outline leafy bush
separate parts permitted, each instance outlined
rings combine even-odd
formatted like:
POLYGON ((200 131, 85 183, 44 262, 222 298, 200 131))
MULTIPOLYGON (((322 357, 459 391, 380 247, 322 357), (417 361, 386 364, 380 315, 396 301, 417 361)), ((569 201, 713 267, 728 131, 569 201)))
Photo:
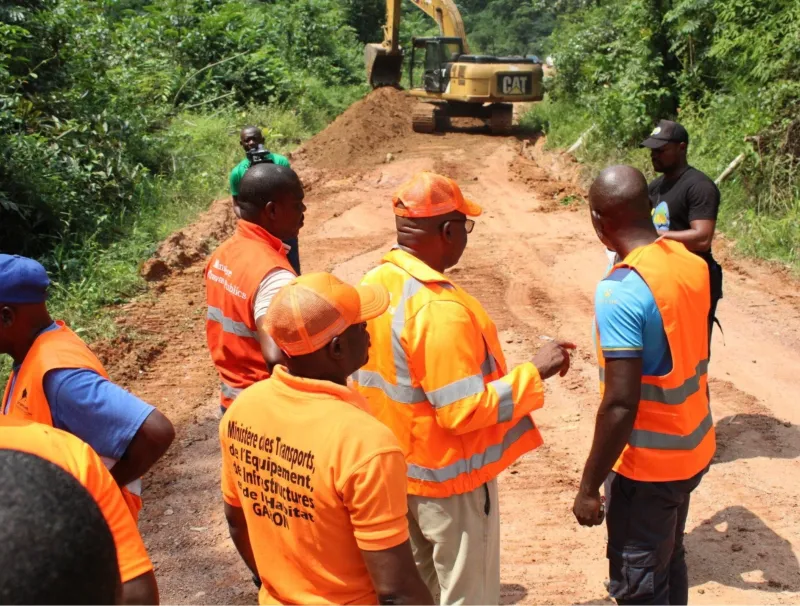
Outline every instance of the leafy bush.
POLYGON ((567 4, 558 10, 558 22, 548 44, 556 58, 557 75, 550 89, 550 99, 536 107, 525 120, 547 131, 552 145, 568 146, 592 123, 595 128, 578 155, 594 168, 616 161, 630 161, 652 174, 646 154, 634 148, 660 118, 680 119, 691 135, 690 162, 714 178, 741 152, 747 156, 744 164, 722 188, 721 226, 737 239, 745 252, 800 265, 800 171, 800 118, 800 3, 792 0, 607 0, 598 2, 567 4))

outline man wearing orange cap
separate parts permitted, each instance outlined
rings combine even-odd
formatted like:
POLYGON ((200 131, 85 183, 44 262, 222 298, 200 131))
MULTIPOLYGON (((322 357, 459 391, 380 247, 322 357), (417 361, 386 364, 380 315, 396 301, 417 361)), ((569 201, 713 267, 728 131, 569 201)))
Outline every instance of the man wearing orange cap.
POLYGON ((409 542, 404 455, 392 433, 369 414, 365 400, 347 386, 347 377, 365 363, 370 345, 365 321, 383 313, 389 304, 388 292, 380 286, 350 287, 330 274, 318 273, 296 278, 275 296, 264 319, 264 328, 285 356, 286 365, 276 365, 270 378, 246 388, 229 408, 219 425, 222 450, 222 490, 231 536, 244 561, 261 582, 259 603, 355 603, 432 604, 432 598, 416 570, 409 542))
POLYGON ((475 218, 483 212, 478 205, 464 198, 454 180, 425 171, 406 183, 392 199, 399 243, 363 281, 366 286, 384 285, 392 297, 389 311, 367 323, 372 343, 367 364, 353 376, 356 387, 368 399, 373 414, 391 428, 405 451, 408 472, 409 529, 416 563, 432 594, 443 603, 497 604, 500 597, 499 558, 499 519, 496 476, 524 454, 543 443, 530 413, 543 405, 543 379, 569 369, 571 343, 547 343, 531 361, 508 371, 495 325, 479 302, 443 274, 445 270, 457 264, 466 246, 475 218))

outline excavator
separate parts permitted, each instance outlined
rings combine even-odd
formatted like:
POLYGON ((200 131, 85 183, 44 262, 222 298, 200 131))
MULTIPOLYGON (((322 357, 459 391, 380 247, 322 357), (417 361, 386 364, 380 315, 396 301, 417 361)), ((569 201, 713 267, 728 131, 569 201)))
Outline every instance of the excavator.
MULTIPOLYGON (((415 131, 425 133, 448 129, 451 118, 460 117, 483 119, 493 134, 508 134, 512 129, 513 103, 537 101, 543 99, 542 66, 538 59, 521 57, 500 57, 470 54, 462 17, 453 0, 409 0, 435 20, 439 27, 440 36, 413 38, 409 68, 410 93, 422 101, 414 109, 412 124, 415 131), (414 67, 417 51, 424 54, 424 68, 420 85, 414 85, 414 67)), ((365 62, 369 82, 373 89, 385 86, 400 87, 404 52, 399 43, 399 32, 402 0, 386 0, 386 18, 383 43, 371 43, 365 46, 365 62)))

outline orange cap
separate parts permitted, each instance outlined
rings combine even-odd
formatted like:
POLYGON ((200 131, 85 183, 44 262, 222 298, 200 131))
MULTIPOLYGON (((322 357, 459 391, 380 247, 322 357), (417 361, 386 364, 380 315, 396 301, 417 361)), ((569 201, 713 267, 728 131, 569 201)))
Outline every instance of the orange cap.
POLYGON ((482 212, 482 208, 477 204, 465 198, 456 182, 449 178, 430 172, 420 172, 401 187, 393 197, 392 202, 395 215, 405 217, 419 218, 440 216, 455 211, 459 211, 468 216, 479 216, 482 212))
POLYGON ((369 285, 354 287, 343 282, 330 273, 313 273, 300 276, 285 286, 274 296, 266 315, 266 330, 282 351, 290 356, 298 356, 312 353, 320 349, 351 326, 379 316, 387 309, 390 301, 388 290, 381 285, 369 285))

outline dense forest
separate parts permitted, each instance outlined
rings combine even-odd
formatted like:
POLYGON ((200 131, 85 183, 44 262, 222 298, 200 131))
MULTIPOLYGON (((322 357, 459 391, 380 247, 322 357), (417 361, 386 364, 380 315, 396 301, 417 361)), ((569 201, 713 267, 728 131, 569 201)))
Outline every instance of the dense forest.
MULTIPOLYGON (((96 327, 91 318, 99 307, 129 294, 137 287, 136 265, 153 250, 154 244, 226 190, 226 172, 238 157, 236 130, 250 121, 267 126, 268 145, 284 152, 314 133, 367 90, 362 57, 364 42, 380 41, 385 0, 1 0, 0 15, 0 250, 34 256, 43 261, 55 280, 54 299, 74 325, 96 327)), ((547 132, 551 145, 568 145, 590 126, 594 128, 579 156, 590 166, 621 158, 646 166, 646 158, 634 146, 660 117, 679 117, 692 134, 691 160, 714 176, 741 152, 747 156, 736 176, 724 185, 723 225, 741 238, 747 251, 797 264, 800 235, 800 183, 796 166, 800 152, 800 4, 795 0, 459 0, 473 51, 498 54, 551 54, 558 72, 549 86, 548 98, 526 117, 527 125, 547 132)), ((435 32, 435 23, 407 2, 402 27, 402 39, 435 32)))
POLYGON ((556 61, 557 75, 549 87, 549 98, 528 116, 528 125, 546 130, 550 145, 569 146, 587 129, 592 128, 579 155, 593 169, 614 161, 628 161, 649 170, 649 157, 635 145, 651 130, 659 118, 678 119, 690 132, 689 161, 715 178, 742 153, 745 161, 722 186, 721 227, 745 252, 800 267, 800 4, 794 0, 566 0, 547 4, 556 11, 556 24, 546 44, 556 61))

